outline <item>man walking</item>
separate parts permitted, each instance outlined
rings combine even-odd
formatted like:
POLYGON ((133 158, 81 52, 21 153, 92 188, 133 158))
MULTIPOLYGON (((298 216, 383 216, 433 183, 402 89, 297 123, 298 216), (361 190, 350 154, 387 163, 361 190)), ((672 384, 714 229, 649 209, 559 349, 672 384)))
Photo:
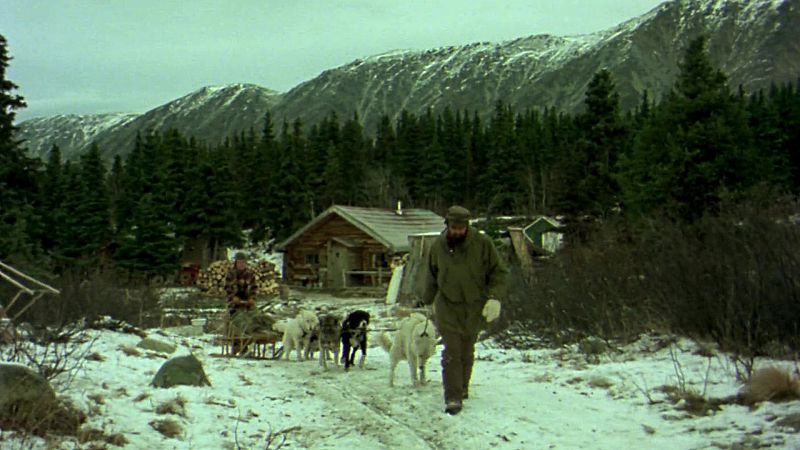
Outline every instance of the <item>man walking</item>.
POLYGON ((428 261, 426 281, 423 299, 424 305, 433 305, 433 316, 445 347, 442 353, 442 377, 444 390, 445 412, 454 416, 461 411, 464 399, 468 398, 470 381, 474 359, 474 347, 480 330, 499 317, 501 305, 497 298, 501 297, 505 286, 508 270, 498 254, 490 238, 469 226, 470 212, 461 206, 451 206, 446 213, 446 230, 433 241, 428 261))

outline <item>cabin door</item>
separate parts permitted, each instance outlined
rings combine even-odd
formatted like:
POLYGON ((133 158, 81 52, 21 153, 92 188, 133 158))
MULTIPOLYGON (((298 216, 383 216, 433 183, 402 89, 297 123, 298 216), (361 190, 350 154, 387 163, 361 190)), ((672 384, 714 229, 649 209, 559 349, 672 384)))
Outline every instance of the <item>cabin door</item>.
POLYGON ((327 286, 331 288, 341 288, 346 287, 346 283, 347 271, 349 266, 348 261, 348 248, 337 242, 331 241, 328 246, 327 269, 327 286))

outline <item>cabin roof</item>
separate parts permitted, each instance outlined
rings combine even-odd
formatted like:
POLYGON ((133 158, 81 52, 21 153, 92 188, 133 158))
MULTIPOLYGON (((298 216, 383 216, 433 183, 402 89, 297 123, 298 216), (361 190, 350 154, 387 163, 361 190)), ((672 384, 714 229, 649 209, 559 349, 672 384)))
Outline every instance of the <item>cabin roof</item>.
POLYGON ((444 218, 429 210, 423 209, 403 209, 400 214, 395 210, 389 209, 333 205, 297 231, 279 245, 278 248, 282 250, 299 240, 304 234, 313 229, 324 220, 334 214, 341 217, 386 247, 393 253, 406 252, 410 250, 408 236, 416 234, 439 233, 444 229, 444 218))

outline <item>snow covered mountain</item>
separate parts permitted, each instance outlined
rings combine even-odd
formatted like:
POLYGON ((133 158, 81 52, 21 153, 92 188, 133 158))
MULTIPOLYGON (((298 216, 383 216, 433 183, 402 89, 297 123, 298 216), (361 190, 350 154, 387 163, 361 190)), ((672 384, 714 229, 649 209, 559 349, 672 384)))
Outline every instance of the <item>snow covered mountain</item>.
POLYGON ((56 145, 70 156, 81 151, 100 135, 107 132, 112 132, 116 129, 124 126, 137 118, 139 114, 113 113, 111 114, 81 115, 58 115, 50 117, 35 118, 24 122, 20 125, 19 139, 23 140, 32 155, 46 159, 49 152, 53 145, 56 145))
MULTIPOLYGON (((596 71, 605 68, 613 73, 624 109, 635 107, 646 89, 655 100, 672 87, 682 52, 690 40, 702 34, 708 35, 711 60, 729 75, 732 88, 740 85, 751 92, 775 82, 794 82, 800 73, 800 0, 669 0, 646 14, 604 31, 588 35, 564 37, 537 35, 500 43, 481 43, 419 51, 396 51, 361 59, 324 72, 281 95, 253 85, 204 89, 167 104, 123 124, 108 127, 95 135, 104 154, 127 153, 137 131, 173 127, 206 142, 216 143, 233 133, 253 127, 259 131, 264 110, 271 109, 276 120, 300 118, 308 126, 335 111, 339 117, 350 117, 356 111, 370 134, 383 113, 394 119, 403 109, 418 114, 430 107, 436 113, 446 106, 489 114, 498 99, 519 109, 550 106, 571 113, 581 109, 587 85, 596 71), (246 91, 251 102, 243 104, 230 98, 246 91)), ((49 137, 64 132, 46 131, 43 123, 51 119, 37 119, 35 128, 31 120, 20 124, 34 154, 50 149, 49 137)), ((65 154, 88 147, 88 142, 73 148, 63 148, 65 154)))
POLYGON ((281 96, 274 91, 251 84, 233 84, 224 86, 203 88, 142 114, 111 114, 80 116, 61 116, 34 119, 20 123, 20 138, 26 141, 30 154, 45 158, 54 143, 59 145, 65 158, 71 159, 85 151, 92 142, 97 142, 102 154, 109 159, 118 154, 126 154, 132 150, 136 135, 152 130, 160 132, 176 129, 205 143, 216 144, 238 132, 252 128, 259 132, 265 114, 281 96))
POLYGON ((502 43, 479 43, 465 46, 440 48, 422 52, 395 52, 368 58, 328 71, 288 92, 275 109, 275 116, 304 117, 306 123, 316 121, 333 109, 342 117, 349 117, 355 109, 370 133, 382 113, 395 117, 403 109, 419 114, 431 106, 435 112, 448 105, 455 109, 466 108, 489 114, 498 98, 518 108, 553 106, 562 111, 573 112, 581 108, 589 81, 598 70, 605 68, 612 72, 620 93, 623 110, 635 106, 646 88, 655 99, 671 88, 678 70, 678 63, 688 42, 699 35, 708 35, 711 60, 729 75, 732 88, 741 84, 749 91, 768 86, 770 82, 794 81, 800 71, 800 2, 796 0, 675 0, 663 4, 644 15, 599 33, 574 37, 532 36, 502 43))

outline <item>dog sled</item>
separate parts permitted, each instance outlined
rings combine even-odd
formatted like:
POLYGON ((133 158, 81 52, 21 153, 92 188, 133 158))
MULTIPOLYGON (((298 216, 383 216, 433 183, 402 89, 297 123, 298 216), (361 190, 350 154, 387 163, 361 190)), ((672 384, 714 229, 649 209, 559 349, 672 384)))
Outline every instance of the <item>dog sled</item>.
POLYGON ((281 354, 281 350, 277 348, 277 343, 281 341, 281 334, 271 329, 274 319, 260 311, 255 310, 251 311, 241 311, 232 317, 225 311, 220 328, 214 343, 220 347, 220 357, 231 357, 259 359, 278 359, 281 354))

